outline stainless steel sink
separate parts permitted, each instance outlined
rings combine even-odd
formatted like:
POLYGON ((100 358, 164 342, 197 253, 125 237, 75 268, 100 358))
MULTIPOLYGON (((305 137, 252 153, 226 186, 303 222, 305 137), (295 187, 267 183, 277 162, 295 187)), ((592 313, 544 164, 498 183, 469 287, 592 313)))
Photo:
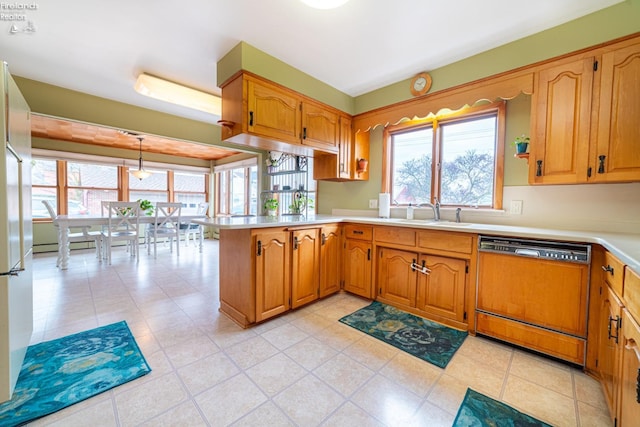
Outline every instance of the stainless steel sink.
POLYGON ((453 221, 443 220, 435 221, 431 219, 398 219, 399 222, 415 224, 434 226, 440 226, 463 227, 472 225, 472 223, 468 223, 462 222, 458 223, 453 221))

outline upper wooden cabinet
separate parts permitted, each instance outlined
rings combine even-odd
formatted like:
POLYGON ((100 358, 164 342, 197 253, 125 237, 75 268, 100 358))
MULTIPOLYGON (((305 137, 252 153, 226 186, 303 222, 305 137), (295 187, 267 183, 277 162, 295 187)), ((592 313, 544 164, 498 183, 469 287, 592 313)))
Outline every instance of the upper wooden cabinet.
POLYGON ((316 151, 327 153, 337 153, 340 134, 340 117, 342 113, 338 110, 274 83, 247 72, 240 72, 222 85, 222 117, 220 121, 223 140, 266 150, 272 150, 309 156, 313 156, 316 151))
POLYGON ((340 118, 340 129, 338 149, 338 154, 328 154, 316 153, 314 160, 314 180, 342 181, 360 181, 369 180, 368 167, 364 168, 358 165, 368 164, 369 154, 369 132, 360 132, 354 136, 352 128, 352 117, 343 114, 340 118), (358 162, 363 159, 367 162, 358 162))
POLYGON ((636 123, 640 113, 640 41, 635 38, 554 62, 536 72, 532 102, 531 129, 531 148, 529 170, 529 182, 535 184, 555 184, 640 181, 640 128, 636 123))

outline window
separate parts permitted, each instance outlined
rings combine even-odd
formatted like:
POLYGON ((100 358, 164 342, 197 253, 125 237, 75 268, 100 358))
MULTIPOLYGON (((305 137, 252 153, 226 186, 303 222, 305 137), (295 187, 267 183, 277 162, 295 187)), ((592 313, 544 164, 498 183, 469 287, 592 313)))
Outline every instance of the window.
POLYGON ((36 219, 49 219, 50 215, 42 202, 44 200, 48 200, 52 202, 54 206, 57 206, 57 188, 56 184, 57 176, 57 166, 55 160, 32 158, 32 216, 36 219))
POLYGON ((401 205, 428 203, 434 203, 436 199, 444 206, 467 206, 502 209, 502 168, 495 167, 503 158, 504 102, 484 107, 467 109, 462 113, 449 116, 445 118, 409 122, 390 127, 386 132, 385 141, 385 159, 389 176, 383 177, 383 192, 390 192, 392 200, 401 205))
MULTIPOLYGON (((128 167, 106 164, 98 158, 94 161, 58 160, 40 156, 36 153, 32 159, 32 215, 35 221, 51 219, 41 200, 51 200, 56 207, 60 201, 59 214, 87 215, 98 216, 103 215, 101 201, 131 200, 146 199, 154 203, 160 201, 180 201, 188 209, 196 210, 198 203, 208 201, 209 196, 208 174, 204 168, 201 172, 195 168, 176 171, 169 169, 153 169, 153 175, 141 181, 130 175, 128 180, 119 179, 124 174, 128 174, 128 167)), ((40 155, 48 157, 49 153, 40 155)))
POLYGON ((131 175, 129 178, 129 189, 130 187, 129 198, 130 201, 141 200, 149 200, 153 205, 157 202, 169 202, 169 196, 167 176, 166 171, 153 170, 153 175, 142 180, 137 179, 131 175))
POLYGON ((67 162, 67 213, 75 215, 79 214, 99 216, 102 212, 101 201, 113 201, 118 200, 118 167, 106 165, 74 162, 67 162))
POLYGON ((256 160, 251 158, 250 160, 216 167, 215 177, 216 179, 216 207, 215 211, 216 215, 257 215, 258 211, 257 203, 258 187, 258 178, 256 160))
POLYGON ((196 174, 180 172, 174 172, 174 198, 176 202, 181 202, 183 206, 183 213, 193 213, 197 212, 197 208, 199 203, 207 201, 206 194, 206 186, 204 178, 202 174, 196 174))

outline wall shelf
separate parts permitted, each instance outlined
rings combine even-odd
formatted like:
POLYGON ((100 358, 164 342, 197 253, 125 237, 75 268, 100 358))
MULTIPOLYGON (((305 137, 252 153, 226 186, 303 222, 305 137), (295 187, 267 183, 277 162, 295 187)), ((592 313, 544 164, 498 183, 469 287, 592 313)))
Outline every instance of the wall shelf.
POLYGON ((529 153, 517 153, 513 155, 515 156, 513 157, 521 159, 526 159, 528 165, 529 161, 529 153))

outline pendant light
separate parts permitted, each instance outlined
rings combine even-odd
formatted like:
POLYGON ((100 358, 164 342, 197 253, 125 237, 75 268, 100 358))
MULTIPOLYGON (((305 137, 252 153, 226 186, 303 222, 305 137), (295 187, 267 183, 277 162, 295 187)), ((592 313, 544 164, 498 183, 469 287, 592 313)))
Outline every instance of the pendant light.
POLYGON ((144 138, 141 136, 136 136, 136 137, 139 141, 139 165, 138 170, 131 171, 132 175, 140 180, 141 180, 148 177, 152 175, 152 173, 148 171, 144 170, 143 166, 142 149, 142 142, 144 138))

